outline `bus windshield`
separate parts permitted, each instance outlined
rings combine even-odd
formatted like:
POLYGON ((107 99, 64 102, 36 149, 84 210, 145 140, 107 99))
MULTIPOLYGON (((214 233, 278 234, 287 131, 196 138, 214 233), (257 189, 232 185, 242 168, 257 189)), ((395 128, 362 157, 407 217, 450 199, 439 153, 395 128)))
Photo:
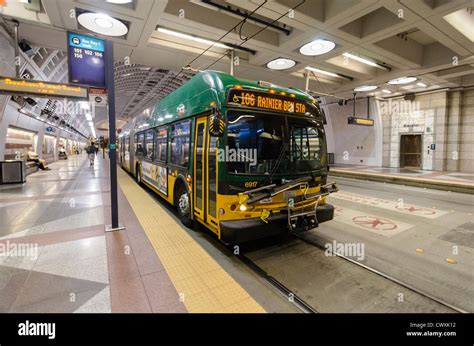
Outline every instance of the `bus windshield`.
POLYGON ((322 125, 315 120, 310 118, 272 114, 261 114, 246 112, 229 111, 227 125, 227 140, 226 151, 231 152, 223 157, 229 173, 261 175, 278 174, 306 173, 323 168, 322 162, 325 158, 324 131, 322 125))

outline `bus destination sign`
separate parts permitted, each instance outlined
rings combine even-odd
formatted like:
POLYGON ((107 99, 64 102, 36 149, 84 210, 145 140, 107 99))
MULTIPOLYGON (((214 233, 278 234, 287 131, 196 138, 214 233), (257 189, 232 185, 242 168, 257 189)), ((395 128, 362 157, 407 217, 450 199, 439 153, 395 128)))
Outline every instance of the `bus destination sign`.
POLYGON ((282 95, 250 90, 235 89, 230 91, 228 99, 228 104, 261 109, 270 110, 288 113, 304 114, 308 111, 306 103, 297 100, 292 97, 282 95))
POLYGON ((30 95, 49 98, 53 97, 62 98, 64 97, 69 98, 75 98, 86 99, 88 96, 88 89, 81 86, 76 85, 30 80, 20 79, 0 76, 0 92, 6 94, 11 94, 30 95))

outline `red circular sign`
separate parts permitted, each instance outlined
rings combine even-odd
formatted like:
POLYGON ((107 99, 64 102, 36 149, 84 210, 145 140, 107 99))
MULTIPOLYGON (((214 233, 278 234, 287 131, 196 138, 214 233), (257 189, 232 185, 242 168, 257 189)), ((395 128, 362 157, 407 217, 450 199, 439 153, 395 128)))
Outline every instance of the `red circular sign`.
POLYGON ((352 218, 352 221, 356 224, 365 228, 374 229, 374 230, 385 231, 393 230, 397 228, 397 225, 393 222, 389 220, 383 219, 377 217, 369 216, 357 216, 352 218))

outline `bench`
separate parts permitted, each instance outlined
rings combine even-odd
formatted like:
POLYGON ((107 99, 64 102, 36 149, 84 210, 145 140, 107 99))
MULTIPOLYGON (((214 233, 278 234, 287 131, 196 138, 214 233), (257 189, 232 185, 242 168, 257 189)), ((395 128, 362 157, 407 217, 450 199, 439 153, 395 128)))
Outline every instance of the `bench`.
POLYGON ((28 175, 38 171, 39 169, 35 162, 31 161, 26 161, 25 164, 25 173, 27 177, 28 175))

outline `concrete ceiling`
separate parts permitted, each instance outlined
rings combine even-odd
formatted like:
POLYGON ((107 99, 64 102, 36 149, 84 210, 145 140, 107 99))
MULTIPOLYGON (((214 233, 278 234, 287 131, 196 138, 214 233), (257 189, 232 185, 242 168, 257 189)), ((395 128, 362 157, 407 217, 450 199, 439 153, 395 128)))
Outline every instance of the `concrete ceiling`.
MULTIPOLYGON (((213 3, 244 12, 251 12, 263 4, 254 14, 255 19, 270 22, 285 30, 270 28, 264 29, 265 25, 251 20, 238 27, 221 39, 223 43, 239 45, 256 52, 236 50, 240 63, 234 70, 236 75, 243 78, 268 81, 277 84, 305 89, 304 67, 311 66, 352 78, 344 79, 317 74, 311 78, 309 88, 314 91, 350 98, 354 87, 370 84, 380 87, 370 94, 380 95, 381 89, 388 89, 394 92, 407 92, 405 88, 385 84, 390 79, 405 76, 415 76, 429 88, 456 87, 474 85, 474 43, 443 18, 448 14, 473 8, 473 1, 458 0, 267 0, 213 0, 213 3), (327 39, 336 43, 336 48, 328 53, 313 57, 305 56, 299 53, 299 47, 315 39, 327 39), (278 57, 290 58, 298 62, 293 68, 281 71, 268 70, 266 63, 278 57), (386 70, 341 57, 344 52, 359 55, 390 67, 386 70), (253 37, 244 42, 245 37, 253 37)), ((37 13, 27 10, 13 0, 8 1, 2 12, 6 17, 13 16, 20 20, 20 35, 35 45, 65 50, 66 46, 66 30, 86 32, 71 14, 71 10, 84 10, 104 13, 128 23, 129 32, 125 37, 113 38, 116 64, 117 110, 123 120, 137 115, 155 101, 187 80, 193 74, 187 69, 176 78, 176 73, 191 62, 191 68, 229 71, 230 59, 225 49, 214 47, 195 59, 208 45, 164 34, 155 30, 158 26, 216 41, 243 19, 237 15, 213 8, 199 0, 135 0, 133 4, 118 5, 96 0, 42 0, 41 12, 37 13)), ((410 87, 410 91, 426 90, 424 87, 410 87)), ((469 14, 472 20, 474 29, 474 14, 469 14)))

